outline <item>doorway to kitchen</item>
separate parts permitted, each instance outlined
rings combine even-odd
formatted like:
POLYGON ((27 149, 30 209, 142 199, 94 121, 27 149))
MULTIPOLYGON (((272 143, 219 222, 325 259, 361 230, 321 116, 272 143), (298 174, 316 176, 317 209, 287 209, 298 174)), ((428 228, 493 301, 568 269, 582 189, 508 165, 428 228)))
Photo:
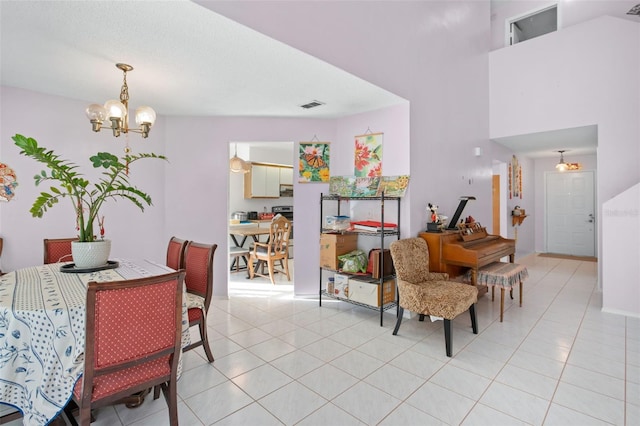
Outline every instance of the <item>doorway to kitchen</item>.
POLYGON ((271 220, 276 214, 281 214, 291 221, 293 231, 294 179, 294 143, 287 141, 230 141, 229 146, 230 169, 235 155, 243 162, 243 167, 237 172, 230 171, 228 194, 229 239, 228 274, 228 292, 230 297, 254 296, 276 298, 293 298, 294 256, 294 240, 290 237, 289 259, 287 259, 291 281, 282 273, 274 274, 275 285, 267 278, 256 276, 249 280, 250 254, 256 242, 264 243, 268 240, 271 220))

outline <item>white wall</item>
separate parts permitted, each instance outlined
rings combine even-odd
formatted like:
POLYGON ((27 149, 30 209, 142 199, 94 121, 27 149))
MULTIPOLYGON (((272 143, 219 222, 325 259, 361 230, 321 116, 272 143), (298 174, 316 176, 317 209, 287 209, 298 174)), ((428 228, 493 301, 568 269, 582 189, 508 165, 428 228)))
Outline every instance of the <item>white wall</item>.
MULTIPOLYGON (((598 124, 597 175, 597 204, 600 212, 604 202, 640 181, 640 170, 637 166, 640 159, 640 104, 638 75, 640 75, 640 24, 609 17, 602 17, 535 39, 490 53, 491 122, 491 137, 501 137, 598 124)), ((599 225, 598 236, 598 256, 600 269, 607 258, 601 247, 602 233, 599 225)), ((633 251, 639 240, 629 238, 627 254, 633 251)), ((600 281, 606 293, 606 278, 600 273, 600 281)))
MULTIPOLYGON (((613 255, 604 265, 603 275, 607 278, 607 286, 603 296, 603 311, 633 316, 640 318, 640 286, 636 277, 640 276, 640 245, 635 244, 625 256, 613 255)), ((618 253, 626 247, 628 239, 640 240, 640 183, 603 204, 603 249, 608 253, 618 253)))

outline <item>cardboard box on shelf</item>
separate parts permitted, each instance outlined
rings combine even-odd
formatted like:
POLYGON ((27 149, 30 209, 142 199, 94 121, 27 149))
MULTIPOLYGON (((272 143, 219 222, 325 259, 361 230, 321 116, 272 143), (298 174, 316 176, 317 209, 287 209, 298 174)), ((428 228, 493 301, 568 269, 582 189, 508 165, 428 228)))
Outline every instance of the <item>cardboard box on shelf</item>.
POLYGON ((335 296, 345 298, 349 298, 349 276, 342 274, 335 274, 334 277, 333 290, 332 294, 335 296))
POLYGON ((380 307, 380 292, 382 292, 382 303, 387 304, 395 301, 396 295, 395 279, 386 280, 382 285, 378 280, 363 278, 349 278, 349 299, 355 301, 372 306, 380 307))
POLYGON ((320 237, 320 266, 327 269, 338 270, 339 268, 338 256, 345 254, 356 249, 358 236, 353 234, 322 233, 320 237))

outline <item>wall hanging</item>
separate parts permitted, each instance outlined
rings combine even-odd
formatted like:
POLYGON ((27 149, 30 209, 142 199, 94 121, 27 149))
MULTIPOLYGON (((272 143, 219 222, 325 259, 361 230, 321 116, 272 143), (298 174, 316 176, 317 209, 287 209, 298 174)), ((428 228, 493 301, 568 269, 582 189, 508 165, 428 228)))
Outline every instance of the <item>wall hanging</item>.
POLYGON ((329 182, 330 178, 330 142, 299 142, 299 183, 324 182, 329 182))
POLYGON ((522 199, 522 169, 516 156, 514 154, 511 161, 508 166, 508 176, 509 198, 518 198, 522 199))
POLYGON ((8 202, 13 198, 15 194, 14 190, 18 185, 17 178, 15 173, 12 168, 5 164, 0 162, 0 201, 8 202))
POLYGON ((355 136, 354 176, 359 177, 374 177, 382 175, 382 153, 383 133, 371 133, 369 130, 366 134, 355 136))

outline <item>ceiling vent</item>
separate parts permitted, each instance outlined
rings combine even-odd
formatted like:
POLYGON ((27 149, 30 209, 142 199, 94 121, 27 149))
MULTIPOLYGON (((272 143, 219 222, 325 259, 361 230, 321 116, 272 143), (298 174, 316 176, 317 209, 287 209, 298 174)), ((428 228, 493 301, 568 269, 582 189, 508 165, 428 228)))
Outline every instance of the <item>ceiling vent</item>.
POLYGON ((630 9, 627 13, 627 14, 632 15, 636 15, 640 16, 640 3, 630 9))
POLYGON ((307 109, 309 109, 314 108, 319 106, 324 105, 324 103, 316 100, 314 100, 310 102, 299 106, 302 108, 307 109))

